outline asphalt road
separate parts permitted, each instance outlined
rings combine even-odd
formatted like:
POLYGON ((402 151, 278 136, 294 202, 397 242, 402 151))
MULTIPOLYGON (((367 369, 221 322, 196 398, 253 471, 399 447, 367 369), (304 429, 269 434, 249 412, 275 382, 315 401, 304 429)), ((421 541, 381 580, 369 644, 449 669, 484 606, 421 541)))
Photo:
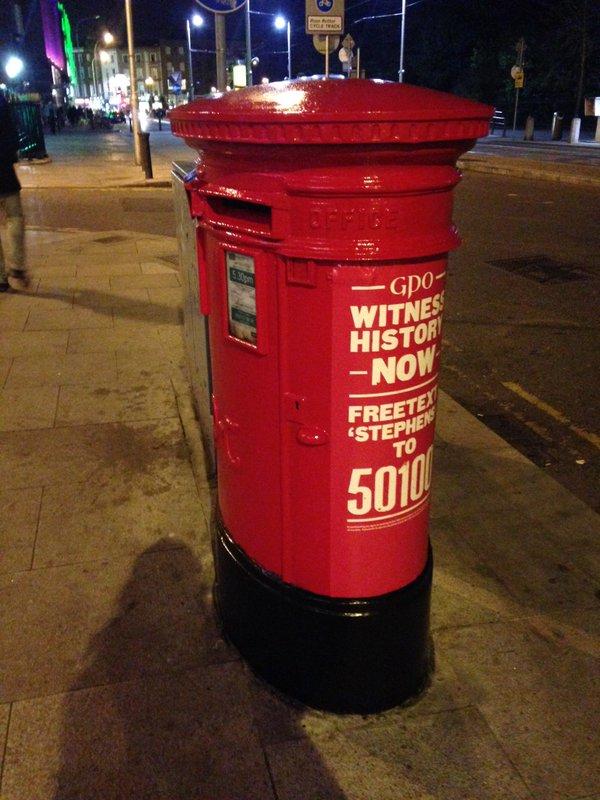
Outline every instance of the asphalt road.
MULTIPOLYGON (((600 408, 598 401, 600 366, 598 339, 600 295, 600 192, 594 188, 471 173, 466 175, 456 194, 455 218, 464 240, 461 249, 451 256, 445 328, 445 347, 442 387, 481 420, 590 505, 600 510, 600 408)), ((58 195, 54 190, 23 191, 28 224, 52 228, 69 227, 103 231, 117 228, 174 235, 174 221, 169 190, 136 189, 115 191, 65 190, 58 195)))

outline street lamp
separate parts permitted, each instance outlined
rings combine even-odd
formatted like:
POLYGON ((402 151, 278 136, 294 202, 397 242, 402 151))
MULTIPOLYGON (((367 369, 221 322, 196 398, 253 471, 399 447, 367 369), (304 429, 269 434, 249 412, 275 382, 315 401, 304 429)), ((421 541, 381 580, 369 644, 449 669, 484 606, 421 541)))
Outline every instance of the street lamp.
POLYGON ((20 57, 16 56, 10 56, 7 60, 4 67, 7 77, 11 80, 16 79, 21 73, 24 69, 24 62, 20 57))
MULTIPOLYGON (((188 96, 189 100, 194 100, 193 63, 192 58, 191 33, 190 19, 186 18, 186 29, 188 49, 188 65, 189 79, 188 96)), ((196 28, 202 27, 204 23, 203 17, 200 14, 196 13, 191 16, 191 24, 196 28)))
POLYGON ((282 15, 277 15, 274 21, 274 25, 277 30, 287 29, 287 65, 288 79, 292 80, 291 59, 291 25, 290 21, 285 19, 282 15))
MULTIPOLYGON (((94 89, 95 96, 98 97, 98 87, 96 69, 96 59, 99 58, 102 63, 107 64, 110 60, 110 55, 104 50, 99 50, 100 45, 100 41, 96 41, 92 56, 92 69, 94 89)), ((111 45, 114 41, 114 37, 111 32, 105 31, 102 36, 102 40, 105 45, 111 45)), ((104 90, 104 85, 102 80, 102 93, 104 90)))

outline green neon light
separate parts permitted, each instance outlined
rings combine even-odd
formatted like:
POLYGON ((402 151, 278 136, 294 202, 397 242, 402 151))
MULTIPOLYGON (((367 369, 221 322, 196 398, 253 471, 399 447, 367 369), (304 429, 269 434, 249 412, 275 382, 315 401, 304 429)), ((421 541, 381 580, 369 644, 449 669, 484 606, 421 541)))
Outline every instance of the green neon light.
POLYGON ((71 24, 66 10, 62 2, 57 2, 57 6, 61 20, 61 26, 63 34, 64 48, 67 61, 67 72, 72 83, 77 82, 77 70, 72 39, 71 28, 71 24))

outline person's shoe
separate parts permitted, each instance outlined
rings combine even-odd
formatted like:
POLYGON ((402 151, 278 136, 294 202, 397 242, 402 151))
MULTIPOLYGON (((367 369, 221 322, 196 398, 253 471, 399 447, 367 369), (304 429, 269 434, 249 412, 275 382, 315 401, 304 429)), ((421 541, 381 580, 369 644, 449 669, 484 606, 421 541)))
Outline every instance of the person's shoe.
POLYGON ((31 280, 30 275, 24 270, 16 269, 12 269, 9 274, 9 278, 10 277, 18 282, 21 288, 26 289, 30 288, 31 280))
POLYGON ((8 282, 4 281, 0 283, 0 293, 2 293, 6 292, 10 290, 10 286, 8 282))

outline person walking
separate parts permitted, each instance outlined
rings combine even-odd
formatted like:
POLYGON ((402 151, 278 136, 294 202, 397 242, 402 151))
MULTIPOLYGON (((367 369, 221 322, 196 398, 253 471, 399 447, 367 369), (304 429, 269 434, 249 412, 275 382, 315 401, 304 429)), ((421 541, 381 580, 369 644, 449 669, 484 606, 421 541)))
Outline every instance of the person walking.
POLYGON ((24 231, 24 221, 20 196, 21 187, 13 166, 18 161, 18 135, 5 97, 0 92, 0 229, 0 233, 4 234, 0 239, 0 292, 7 292, 11 287, 7 278, 13 279, 22 288, 29 288, 30 278, 25 268, 24 231), (6 252, 10 267, 7 271, 3 241, 6 246, 6 252))

